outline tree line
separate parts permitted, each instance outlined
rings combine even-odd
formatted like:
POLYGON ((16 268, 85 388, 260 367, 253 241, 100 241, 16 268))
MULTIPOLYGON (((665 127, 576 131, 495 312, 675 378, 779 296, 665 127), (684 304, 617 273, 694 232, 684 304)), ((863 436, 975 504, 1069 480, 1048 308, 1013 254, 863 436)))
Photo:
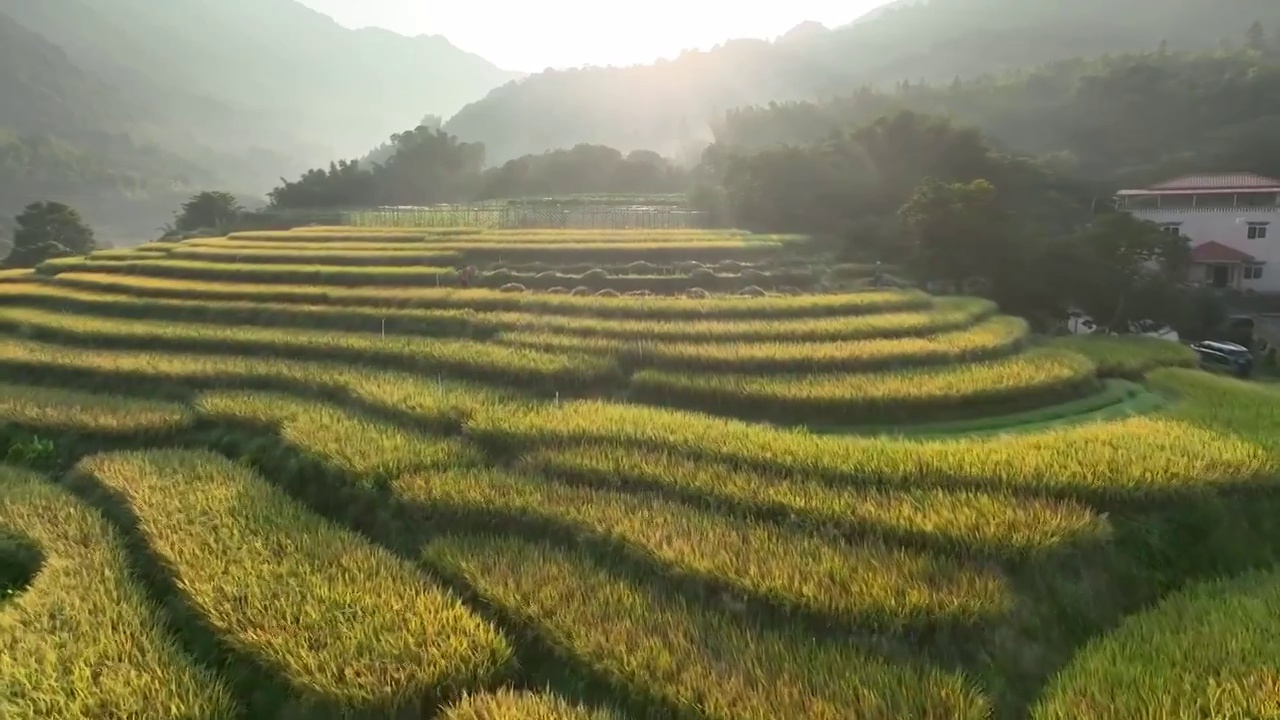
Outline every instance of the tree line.
POLYGON ((684 191, 688 182, 688 172, 653 151, 635 151, 625 155, 616 149, 588 144, 515 159, 497 167, 485 168, 483 144, 463 142, 433 125, 424 124, 413 130, 391 136, 391 141, 370 155, 380 160, 341 160, 324 169, 312 169, 293 181, 282 179, 282 184, 269 193, 271 208, 289 209, 344 208, 392 205, 420 205, 467 202, 494 199, 558 196, 579 193, 663 193, 684 191))

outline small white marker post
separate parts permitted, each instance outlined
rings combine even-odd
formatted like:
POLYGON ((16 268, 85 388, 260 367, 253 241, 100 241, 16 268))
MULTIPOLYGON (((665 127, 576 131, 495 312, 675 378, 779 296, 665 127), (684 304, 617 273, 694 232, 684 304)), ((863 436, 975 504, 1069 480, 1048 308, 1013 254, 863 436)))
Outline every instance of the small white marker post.
POLYGON ((385 319, 384 317, 381 321, 381 336, 384 341, 385 339, 385 319))

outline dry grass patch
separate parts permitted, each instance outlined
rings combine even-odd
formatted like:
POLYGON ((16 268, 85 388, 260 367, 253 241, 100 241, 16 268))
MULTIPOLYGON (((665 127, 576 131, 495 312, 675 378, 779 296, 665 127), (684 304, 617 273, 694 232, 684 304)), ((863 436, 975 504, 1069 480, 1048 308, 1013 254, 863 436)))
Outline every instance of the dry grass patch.
POLYGON ((99 720, 106 718, 178 717, 204 720, 236 718, 240 714, 227 688, 212 674, 194 665, 163 628, 157 609, 130 574, 128 558, 118 533, 105 519, 56 485, 26 471, 0 466, 0 528, 32 540, 44 556, 39 571, 25 591, 0 607, 0 714, 7 720, 99 720))
POLYGON ((308 512, 279 490, 236 463, 205 452, 156 451, 95 456, 82 462, 76 471, 117 495, 137 515, 140 534, 175 577, 177 585, 196 613, 229 643, 281 677, 295 694, 294 709, 306 716, 335 706, 351 713, 422 713, 441 699, 484 684, 503 672, 513 656, 505 639, 448 592, 430 585, 415 569, 352 534, 308 512))

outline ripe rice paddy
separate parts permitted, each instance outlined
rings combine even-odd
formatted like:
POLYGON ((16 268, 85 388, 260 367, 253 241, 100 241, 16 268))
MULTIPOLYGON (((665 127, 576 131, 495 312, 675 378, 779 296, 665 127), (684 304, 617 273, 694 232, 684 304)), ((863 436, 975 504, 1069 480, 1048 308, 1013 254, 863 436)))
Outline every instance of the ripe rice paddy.
POLYGON ((383 718, 579 720, 884 718, 993 719, 1274 717, 1280 709, 1274 634, 1280 549, 1280 393, 1194 369, 1196 356, 1173 342, 1125 338, 1040 340, 984 299, 931 297, 913 290, 848 290, 865 269, 837 267, 805 238, 710 231, 567 231, 320 227, 158 243, 0 273, 0 717, 383 718), (530 278, 573 279, 584 286, 553 294, 530 278))

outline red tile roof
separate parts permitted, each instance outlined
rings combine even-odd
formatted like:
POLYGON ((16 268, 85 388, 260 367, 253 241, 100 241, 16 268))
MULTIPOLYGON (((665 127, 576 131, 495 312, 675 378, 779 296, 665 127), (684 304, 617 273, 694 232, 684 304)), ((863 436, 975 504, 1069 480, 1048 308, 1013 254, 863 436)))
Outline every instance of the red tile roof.
POLYGON ((1191 252, 1192 262, 1197 263, 1208 264, 1255 263, 1257 258, 1249 254, 1214 241, 1210 241, 1194 247, 1191 252))

